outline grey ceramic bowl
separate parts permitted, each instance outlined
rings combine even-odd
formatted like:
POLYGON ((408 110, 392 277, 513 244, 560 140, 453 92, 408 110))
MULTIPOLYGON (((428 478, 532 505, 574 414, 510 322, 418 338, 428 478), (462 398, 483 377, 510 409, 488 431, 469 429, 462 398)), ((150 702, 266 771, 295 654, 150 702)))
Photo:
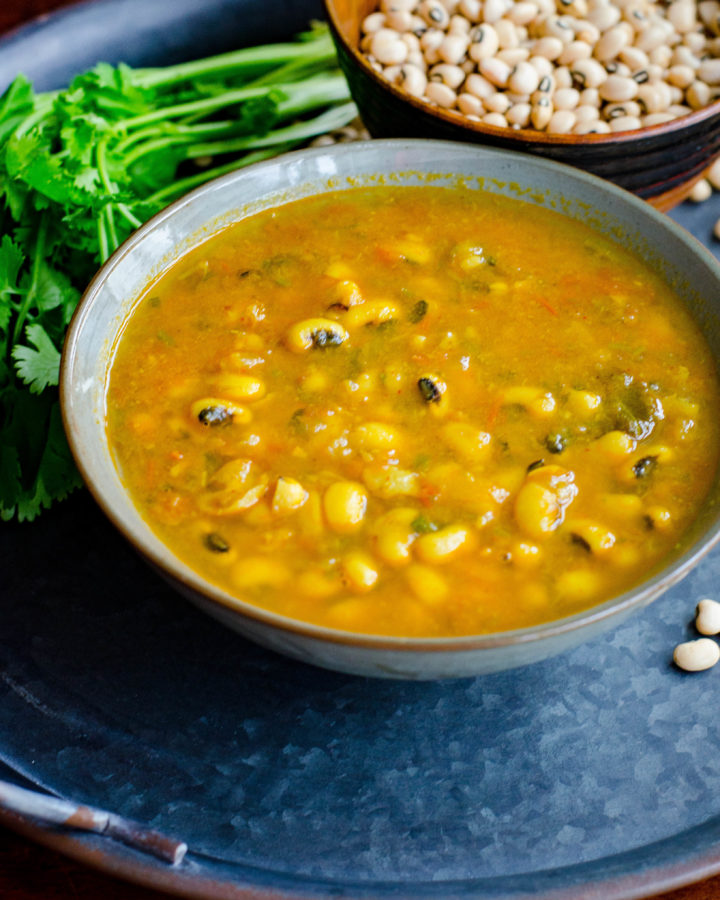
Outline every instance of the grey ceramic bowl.
POLYGON ((172 554, 147 525, 133 505, 114 467, 105 431, 105 389, 116 339, 136 300, 150 281, 191 247, 238 218, 297 198, 385 178, 399 184, 419 184, 432 175, 434 185, 458 183, 545 204, 619 239, 661 271, 683 297, 720 360, 720 265, 694 238, 643 201, 606 182, 575 169, 529 156, 456 143, 394 140, 341 145, 290 154, 232 174, 204 186, 168 208, 135 233, 104 266, 89 287, 70 326, 63 357, 61 377, 61 403, 70 446, 87 485, 112 522, 157 569, 197 605, 253 641, 300 660, 336 670, 370 676, 423 679, 477 675, 524 665, 560 652, 619 623, 681 579, 720 538, 720 487, 717 483, 681 550, 636 588, 583 613, 535 627, 498 634, 444 638, 408 639, 347 633, 291 620, 255 607, 210 584, 172 554))

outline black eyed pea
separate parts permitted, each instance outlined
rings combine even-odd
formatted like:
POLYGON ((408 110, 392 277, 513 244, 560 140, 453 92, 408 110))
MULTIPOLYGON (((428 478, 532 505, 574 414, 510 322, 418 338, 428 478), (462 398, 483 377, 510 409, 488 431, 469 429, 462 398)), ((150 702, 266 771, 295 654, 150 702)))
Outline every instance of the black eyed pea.
POLYGON ((677 33, 683 34, 694 31, 697 24, 697 12, 696 3, 691 0, 676 0, 669 5, 666 14, 668 19, 677 33))
POLYGON ((384 13, 379 11, 370 14, 363 19, 361 26, 362 34, 369 35, 377 31, 385 25, 386 17, 384 13))
POLYGON ((720 84, 720 59, 714 58, 702 60, 698 69, 698 75, 699 79, 709 85, 716 85, 720 84))
POLYGON ((707 171, 706 176, 712 187, 720 191, 720 157, 711 164, 711 165, 707 171))
POLYGON ((491 113, 495 113, 503 115, 511 108, 511 102, 507 94, 507 93, 496 92, 484 101, 484 105, 487 111, 491 113))
POLYGON ((540 131, 545 130, 553 115, 553 107, 550 99, 546 97, 542 97, 533 104, 531 114, 531 121, 534 128, 540 131))
POLYGON ((585 18, 602 32, 604 32, 616 25, 620 20, 621 16, 621 12, 617 5, 605 4, 603 5, 598 5, 589 11, 585 18))
POLYGON ((383 65, 396 65, 404 63, 409 51, 407 45, 402 41, 398 32, 392 29, 382 28, 373 33, 370 45, 370 54, 383 65))
POLYGON ((712 94, 710 87, 705 83, 696 79, 686 91, 685 95, 687 102, 693 110, 701 109, 710 102, 712 94))
POLYGON ((529 55, 527 60, 536 70, 542 79, 547 76, 552 76, 553 68, 551 61, 544 57, 536 55, 529 55))
POLYGON ((440 82, 448 86, 454 91, 465 81, 465 74, 459 66, 446 63, 440 63, 433 66, 428 73, 428 79, 432 82, 440 82))
POLYGON ((573 110, 578 106, 580 99, 580 92, 574 88, 561 88, 555 91, 553 98, 553 104, 556 110, 573 110))
POLYGON ((493 24, 502 18, 509 10, 513 4, 513 0, 485 0, 483 10, 484 18, 486 22, 493 24))
POLYGON ((628 101, 635 98, 639 89, 639 85, 631 78, 626 76, 615 74, 611 74, 598 88, 600 96, 602 99, 611 103, 628 101))
POLYGON ((422 0, 416 11, 419 16, 421 16, 428 26, 444 30, 449 25, 450 16, 444 5, 438 0, 422 0))
POLYGON ((720 648, 717 643, 709 638, 701 638, 696 640, 682 643, 676 646, 673 655, 673 659, 676 665, 681 669, 692 672, 705 670, 715 666, 720 659, 720 648))
POLYGON ((247 424, 252 420, 252 414, 249 409, 229 399, 214 397, 204 397, 194 402, 191 407, 191 416, 205 426, 214 427, 232 422, 247 424))
POLYGON ((482 4, 481 0, 460 0, 458 7, 458 12, 470 21, 474 23, 479 22, 482 17, 482 4))
POLYGON ((592 52, 592 48, 590 44, 584 41, 574 40, 565 46, 558 60, 563 65, 572 67, 574 63, 582 59, 587 59, 591 57, 592 52))
POLYGON ((511 126, 516 126, 521 128, 525 128, 529 126, 532 110, 532 106, 528 103, 516 103, 510 108, 506 114, 506 119, 511 126))
POLYGON ((561 89, 565 88, 569 88, 573 86, 573 79, 569 68, 565 66, 560 66, 554 71, 557 88, 561 89))
POLYGON ((323 496, 323 508, 327 522, 331 529, 339 533, 351 533, 362 527, 367 509, 367 494, 362 484, 349 481, 337 481, 330 485, 326 490, 323 496))
POLYGON ((610 131, 614 133, 635 130, 640 128, 642 124, 640 118, 635 116, 620 116, 611 120, 609 124, 610 131))
POLYGON ((641 118, 642 127, 651 127, 655 125, 664 124, 675 119, 677 117, 672 114, 667 112, 658 112, 647 115, 641 118))
POLYGON ((470 33, 470 44, 468 50, 468 54, 471 59, 479 63, 481 60, 493 58, 499 49, 499 39, 497 33, 492 25, 485 23, 472 29, 470 33))
POLYGON ((507 80, 508 87, 512 91, 521 94, 531 94, 538 89, 540 81, 540 77, 536 69, 527 62, 519 62, 512 70, 507 80))
POLYGON ((472 26, 471 22, 466 16, 455 14, 451 16, 447 31, 448 34, 468 35, 472 26))
POLYGON ((551 36, 543 36, 535 41, 532 47, 532 54, 545 58, 550 61, 554 61, 558 59, 562 53, 564 48, 564 43, 558 38, 551 36))
POLYGON ((537 4, 526 0, 517 0, 507 12, 507 18, 511 20, 516 26, 521 26, 528 25, 536 19, 539 12, 537 4))
POLYGON ((610 133, 610 127, 607 122, 600 120, 590 121, 578 122, 574 128, 572 133, 581 135, 596 134, 605 134, 610 133))
POLYGON ((688 197, 689 200, 695 203, 700 203, 706 201, 712 194, 712 187, 708 179, 702 178, 693 186, 688 197))
POLYGON ((426 564, 442 564, 450 561, 453 557, 472 548, 474 541, 474 536, 468 529, 460 525, 449 525, 434 532, 423 534, 418 537, 414 545, 415 551, 419 559, 426 564))
POLYGON ((482 58, 478 65, 479 72, 493 84, 497 87, 506 88, 512 70, 510 66, 496 58, 482 58))
POLYGON ((517 47, 517 48, 501 50, 497 53, 497 58, 511 66, 513 68, 519 64, 528 62, 529 52, 527 48, 517 47))
POLYGON ((605 31, 596 45, 593 52, 594 57, 602 62, 606 62, 616 59, 629 42, 631 38, 621 23, 605 31))
POLYGON ((570 66, 570 72, 574 85, 580 89, 593 88, 598 88, 608 77, 606 70, 597 60, 589 59, 579 59, 570 66))
POLYGON ((464 58, 471 39, 466 35, 454 34, 445 37, 440 45, 438 49, 438 54, 441 60, 452 65, 458 65, 464 58))
POLYGON ((496 89, 494 85, 481 75, 476 73, 472 73, 466 78, 465 87, 468 92, 482 101, 484 101, 491 96, 496 93, 496 89))
POLYGON ((500 49, 513 49, 519 46, 518 32, 515 25, 508 19, 502 18, 493 24, 498 38, 500 49))
POLYGON ((599 117, 599 111, 596 106, 580 105, 574 110, 576 118, 576 126, 586 123, 594 123, 598 121, 599 117))
POLYGON ((300 321, 290 328, 286 335, 286 346, 293 352, 304 352, 314 348, 321 349, 339 346, 347 340, 348 332, 341 324, 331 319, 317 317, 300 321))
POLYGON ((412 21, 413 17, 410 11, 406 10, 396 10, 392 9, 387 12, 386 21, 387 26, 398 32, 404 32, 409 31, 412 25, 412 21))
POLYGON ((392 10, 403 11, 412 11, 417 4, 417 0, 381 0, 380 5, 381 12, 387 13, 392 10))
POLYGON ((571 133, 576 123, 575 115, 573 111, 565 109, 554 111, 547 125, 546 130, 548 133, 561 134, 571 133))
POLYGON ((424 95, 427 85, 427 76, 419 67, 409 64, 402 66, 397 80, 397 84, 412 96, 420 97, 424 95))
POLYGON ((508 127, 508 121, 505 116, 499 113, 489 112, 484 115, 481 120, 484 124, 500 128, 504 128, 508 127))
POLYGON ((481 117, 485 113, 485 108, 481 100, 471 93, 464 92, 458 95, 457 102, 457 107, 464 115, 481 117))
POLYGON ((695 622, 696 628, 702 635, 715 635, 720 633, 720 603, 708 598, 699 601, 696 608, 696 618, 695 622))
POLYGON ((376 585, 379 575, 377 565, 370 555, 361 551, 354 551, 345 555, 341 563, 341 578, 346 587, 354 593, 365 593, 369 591, 376 585))
POLYGON ((695 79, 695 72, 690 66, 678 64, 670 67, 667 72, 667 79, 670 84, 684 90, 692 84, 695 79))
POLYGON ((277 480, 276 485, 271 504, 271 508, 274 514, 281 516, 289 515, 293 513, 301 507, 307 502, 309 494, 297 480, 287 477, 280 476, 277 480))

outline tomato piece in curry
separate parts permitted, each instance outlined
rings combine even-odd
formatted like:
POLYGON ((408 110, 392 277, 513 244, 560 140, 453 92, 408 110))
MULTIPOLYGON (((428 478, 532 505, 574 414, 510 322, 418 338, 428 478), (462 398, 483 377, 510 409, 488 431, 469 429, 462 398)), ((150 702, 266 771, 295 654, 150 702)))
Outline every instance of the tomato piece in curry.
POLYGON ((440 188, 376 186, 310 197, 240 220, 186 255, 151 285, 130 316, 116 349, 107 394, 109 439, 122 478, 144 518, 174 553, 205 578, 248 603, 300 620, 359 633, 431 637, 498 632, 565 617, 606 600, 643 579, 673 548, 696 516, 718 468, 720 405, 713 359, 691 317, 661 278, 633 254, 590 228, 545 208, 479 191, 440 188))

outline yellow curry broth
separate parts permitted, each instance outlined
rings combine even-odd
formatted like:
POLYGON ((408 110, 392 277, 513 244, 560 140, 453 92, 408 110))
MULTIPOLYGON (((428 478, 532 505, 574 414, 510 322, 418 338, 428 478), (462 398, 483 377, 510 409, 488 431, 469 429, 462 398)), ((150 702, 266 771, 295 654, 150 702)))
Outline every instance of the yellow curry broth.
POLYGON ((442 189, 376 187, 310 198, 241 221, 187 255, 150 288, 130 318, 117 348, 108 391, 108 431, 121 475, 143 515, 174 552, 207 578, 243 599, 294 618, 364 633, 437 636, 509 630, 573 614, 631 586, 671 550, 696 514, 710 484, 718 461, 718 391, 710 354, 689 317, 664 283, 638 259, 588 228, 547 210, 479 192, 442 189))

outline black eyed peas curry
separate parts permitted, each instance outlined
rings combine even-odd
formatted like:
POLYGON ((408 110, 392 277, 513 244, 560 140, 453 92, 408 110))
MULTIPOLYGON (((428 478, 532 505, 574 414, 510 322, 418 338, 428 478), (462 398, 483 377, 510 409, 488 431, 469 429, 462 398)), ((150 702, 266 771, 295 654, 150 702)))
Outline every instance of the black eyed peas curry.
POLYGON ((595 231, 549 210, 481 192, 424 186, 361 188, 309 198, 242 220, 187 255, 154 283, 132 313, 116 349, 108 390, 108 432, 119 471, 144 518, 178 556, 208 579, 246 601, 296 619, 355 632, 412 636, 479 634, 529 626, 578 612, 634 585, 677 544, 707 493, 718 463, 720 404, 712 357, 694 324, 667 286, 639 260, 595 231))

